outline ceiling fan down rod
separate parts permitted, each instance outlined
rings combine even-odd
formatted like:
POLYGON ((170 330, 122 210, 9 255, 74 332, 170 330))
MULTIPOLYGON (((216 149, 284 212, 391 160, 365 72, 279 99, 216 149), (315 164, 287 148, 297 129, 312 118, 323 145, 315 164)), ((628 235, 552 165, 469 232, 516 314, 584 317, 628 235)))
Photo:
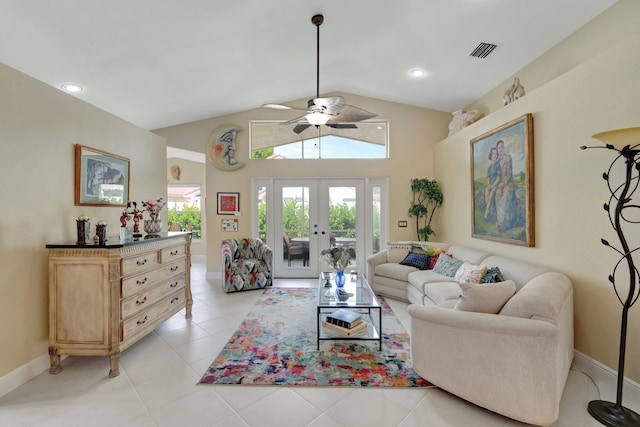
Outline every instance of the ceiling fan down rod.
POLYGON ((313 16, 311 20, 314 25, 316 26, 317 30, 317 53, 316 57, 317 61, 316 73, 317 77, 317 84, 316 97, 319 98, 319 81, 320 59, 320 25, 322 25, 324 19, 323 15, 319 14, 313 16))

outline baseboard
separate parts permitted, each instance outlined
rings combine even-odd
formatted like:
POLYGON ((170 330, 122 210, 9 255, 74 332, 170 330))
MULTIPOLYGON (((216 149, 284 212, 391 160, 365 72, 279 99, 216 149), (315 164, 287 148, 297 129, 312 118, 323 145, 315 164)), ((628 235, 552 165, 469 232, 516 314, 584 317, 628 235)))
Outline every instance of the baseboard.
POLYGON ((206 279, 211 280, 215 280, 222 279, 222 272, 207 272, 206 275, 206 279))
MULTIPOLYGON (((578 351, 574 351, 574 357, 573 364, 574 368, 586 374, 592 379, 598 388, 600 393, 600 399, 606 401, 615 402, 617 393, 617 371, 610 368, 578 351)), ((625 377, 623 384, 623 406, 640 413, 640 384, 625 377)))
MULTIPOLYGON (((4 396, 49 369, 50 365, 50 357, 46 354, 31 361, 0 377, 0 397, 4 396)), ((61 360, 63 360, 68 356, 61 356, 61 360)))

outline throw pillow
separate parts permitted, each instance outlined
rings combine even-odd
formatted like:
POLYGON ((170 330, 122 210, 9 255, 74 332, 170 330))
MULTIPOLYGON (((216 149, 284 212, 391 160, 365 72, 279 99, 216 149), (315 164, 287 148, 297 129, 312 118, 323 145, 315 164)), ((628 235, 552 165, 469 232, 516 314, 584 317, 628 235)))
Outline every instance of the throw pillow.
POLYGON ((506 281, 502 273, 499 268, 500 267, 490 267, 492 268, 488 268, 486 274, 482 277, 481 282, 482 283, 494 283, 506 281))
POLYGON ((426 254, 430 256, 434 256, 439 254, 443 252, 442 249, 439 248, 431 245, 418 243, 414 243, 413 246, 422 249, 426 254))
POLYGON ((444 257, 442 253, 438 258, 433 270, 437 273, 453 278, 460 267, 465 261, 454 258, 450 256, 445 256, 444 257))
POLYGON ((399 264, 411 266, 417 268, 421 270, 427 270, 429 263, 429 256, 425 254, 416 253, 414 252, 410 252, 403 261, 399 264))
POLYGON ((387 262, 392 263, 399 263, 404 260, 407 255, 411 250, 412 246, 410 244, 388 243, 387 248, 387 262))
POLYGON ((458 269, 454 277, 454 281, 461 283, 471 283, 480 284, 482 279, 485 275, 487 271, 487 267, 484 265, 476 265, 466 262, 458 269))
POLYGON ((514 281, 509 280, 492 284, 481 284, 461 283, 462 294, 454 308, 455 310, 475 312, 495 314, 499 313, 502 308, 515 293, 516 287, 514 281))
POLYGON ((436 263, 440 255, 439 253, 438 255, 430 256, 428 268, 430 270, 434 269, 436 263))

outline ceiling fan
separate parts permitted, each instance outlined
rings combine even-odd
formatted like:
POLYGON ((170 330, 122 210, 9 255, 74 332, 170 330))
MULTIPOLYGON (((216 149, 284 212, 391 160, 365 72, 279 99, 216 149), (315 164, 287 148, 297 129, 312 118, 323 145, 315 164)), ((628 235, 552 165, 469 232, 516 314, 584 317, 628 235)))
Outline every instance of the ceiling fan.
POLYGON ((319 14, 313 16, 311 22, 317 27, 317 77, 316 98, 308 100, 306 109, 293 107, 280 104, 264 104, 263 107, 277 109, 288 109, 306 111, 306 115, 290 120, 283 124, 296 124, 293 130, 295 133, 299 134, 309 127, 324 125, 334 128, 354 128, 358 127, 353 123, 378 116, 355 106, 347 105, 344 97, 338 96, 320 98, 319 91, 320 33, 320 26, 324 20, 324 16, 319 14))

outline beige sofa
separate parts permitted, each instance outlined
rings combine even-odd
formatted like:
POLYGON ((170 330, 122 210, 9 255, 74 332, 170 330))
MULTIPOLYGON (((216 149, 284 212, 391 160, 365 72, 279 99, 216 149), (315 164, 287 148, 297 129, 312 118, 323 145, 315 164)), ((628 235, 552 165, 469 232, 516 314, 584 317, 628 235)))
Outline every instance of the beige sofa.
MULTIPOLYGON (((455 309, 461 294, 465 294, 465 303, 471 302, 471 294, 452 278, 427 270, 401 265, 391 256, 395 247, 368 257, 368 278, 373 289, 378 293, 411 302, 408 309, 411 319, 411 351, 413 367, 417 373, 439 387, 473 403, 516 420, 537 425, 549 425, 558 418, 559 404, 573 357, 573 294, 571 281, 564 275, 544 267, 467 247, 440 243, 430 243, 456 258, 473 264, 499 268, 507 282, 513 281, 515 292, 496 314, 455 309)), ((475 290, 485 291, 487 285, 473 285, 475 290)))

